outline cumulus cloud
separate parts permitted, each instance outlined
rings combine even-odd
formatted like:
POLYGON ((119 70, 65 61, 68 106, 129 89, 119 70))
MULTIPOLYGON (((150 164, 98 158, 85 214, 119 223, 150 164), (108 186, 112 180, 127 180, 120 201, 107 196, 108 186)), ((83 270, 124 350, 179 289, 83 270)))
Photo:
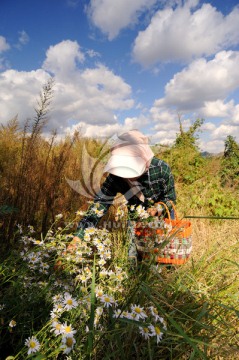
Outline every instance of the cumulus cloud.
POLYGON ((238 31, 239 15, 239 6, 235 7, 229 14, 225 16, 212 5, 205 3, 200 7, 196 6, 199 1, 186 1, 183 6, 180 5, 174 8, 167 7, 155 13, 146 29, 140 32, 135 40, 133 48, 133 57, 135 61, 146 67, 161 61, 165 62, 188 61, 196 57, 207 56, 214 54, 222 49, 226 49, 239 43, 238 31))
POLYGON ((201 110, 201 113, 203 117, 213 117, 224 118, 230 116, 230 115, 234 108, 234 101, 232 100, 228 102, 225 102, 219 99, 218 100, 212 101, 205 101, 204 106, 201 110))
POLYGON ((94 125, 105 127, 117 124, 117 120, 115 114, 123 110, 130 109, 134 104, 131 94, 131 87, 120 77, 116 75, 104 65, 98 64, 93 68, 88 68, 83 64, 85 56, 77 42, 66 40, 49 48, 46 54, 46 58, 41 69, 35 71, 23 72, 12 70, 5 71, 0 74, 0 105, 1 109, 0 118, 1 123, 5 123, 17 114, 21 123, 34 114, 34 107, 43 85, 49 77, 49 72, 54 78, 54 96, 52 104, 51 119, 49 123, 48 129, 56 129, 60 132, 64 133, 65 129, 75 126, 82 126, 82 124, 94 125))
POLYGON ((220 124, 211 134, 211 138, 215 140, 225 140, 225 139, 228 135, 232 135, 233 134, 236 135, 237 134, 238 136, 239 131, 233 126, 228 125, 224 124, 220 124), (235 133, 235 129, 236 130, 236 134, 235 133))
POLYGON ((239 104, 237 104, 234 108, 232 112, 231 123, 233 125, 234 125, 238 126, 238 137, 239 139, 239 104))
POLYGON ((78 63, 82 63, 84 61, 85 57, 77 41, 65 40, 49 48, 46 53, 46 58, 43 64, 43 69, 49 72, 57 75, 62 78, 67 77, 77 69, 78 63))
POLYGON ((100 29, 103 33, 107 35, 109 40, 111 40, 115 38, 123 28, 125 28, 137 22, 138 16, 145 10, 153 5, 158 0, 113 0, 91 0, 87 12, 89 17, 94 25, 100 29))
POLYGON ((47 73, 40 69, 35 71, 26 72, 21 70, 21 72, 11 69, 0 73, 0 106, 1 110, 0 117, 0 122, 3 124, 7 123, 10 119, 19 114, 20 118, 25 121, 28 118, 34 116, 34 108, 36 105, 37 98, 41 89, 42 85, 46 82, 49 77, 47 73))
POLYGON ((201 151, 206 151, 210 153, 214 153, 223 152, 225 143, 225 142, 224 138, 223 140, 213 139, 215 140, 207 140, 199 139, 198 144, 201 151))
MULTIPOLYGON (((221 51, 212 60, 200 59, 196 60, 173 77, 167 84, 165 88, 165 97, 155 101, 155 106, 157 107, 174 106, 179 111, 184 111, 194 110, 202 108, 207 109, 207 115, 212 116, 214 112, 218 112, 218 105, 231 93, 239 87, 239 68, 237 65, 239 61, 239 52, 227 51, 221 51)), ((225 112, 225 106, 223 110, 225 112)))
POLYGON ((0 35, 0 54, 4 52, 5 51, 9 50, 10 49, 10 45, 7 43, 6 38, 0 35))
POLYGON ((191 125, 193 120, 199 117, 207 120, 202 127, 203 132, 208 132, 208 142, 201 143, 201 146, 206 146, 202 149, 212 152, 218 152, 220 145, 223 150, 223 140, 230 134, 239 138, 239 105, 235 104, 235 100, 229 100, 229 96, 239 89, 239 70, 237 66, 239 59, 239 52, 229 51, 222 51, 217 54, 212 60, 200 59, 194 61, 180 72, 176 73, 170 81, 165 85, 165 97, 156 100, 150 111, 151 118, 154 124, 155 137, 162 141, 164 135, 168 140, 169 134, 173 135, 178 127, 177 119, 178 115, 182 114, 181 120, 185 131, 191 125), (161 131, 167 129, 168 134, 161 131), (212 123, 213 118, 217 125, 212 123))

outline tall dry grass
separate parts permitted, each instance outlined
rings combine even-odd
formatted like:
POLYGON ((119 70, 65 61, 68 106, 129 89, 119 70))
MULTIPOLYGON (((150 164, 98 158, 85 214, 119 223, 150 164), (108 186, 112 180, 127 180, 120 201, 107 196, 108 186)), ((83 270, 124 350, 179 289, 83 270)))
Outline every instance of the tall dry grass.
MULTIPOLYGON (((42 134, 45 126, 49 120, 50 105, 53 91, 53 84, 50 80, 43 88, 36 110, 36 116, 31 120, 27 120, 23 129, 20 128, 16 117, 5 126, 0 126, 0 209, 4 209, 0 215, 0 231, 3 245, 7 248, 14 244, 14 233, 16 229, 16 224, 19 223, 24 226, 32 225, 41 233, 45 233, 48 227, 54 220, 56 214, 62 213, 66 216, 72 217, 79 208, 88 206, 85 198, 71 188, 65 179, 69 179, 83 183, 82 175, 90 177, 91 167, 89 163, 92 158, 97 158, 101 144, 98 140, 83 138, 80 131, 71 136, 65 136, 61 141, 57 140, 57 131, 53 132, 48 140, 42 134), (82 172, 82 161, 85 149, 89 155, 84 162, 84 169, 82 172), (7 213, 5 209, 10 209, 7 213)), ((99 178, 91 180, 95 183, 99 178)), ((93 183, 93 189, 97 187, 93 183)))

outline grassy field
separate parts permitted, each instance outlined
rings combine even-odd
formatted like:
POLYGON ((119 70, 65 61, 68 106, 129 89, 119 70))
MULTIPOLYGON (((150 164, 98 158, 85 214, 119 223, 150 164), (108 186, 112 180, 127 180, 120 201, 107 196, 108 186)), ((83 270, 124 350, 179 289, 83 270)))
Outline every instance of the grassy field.
POLYGON ((23 234, 17 233, 20 246, 7 257, 0 265, 1 283, 1 359, 88 359, 227 359, 234 360, 238 358, 238 300, 239 278, 238 256, 239 244, 238 240, 239 228, 238 220, 224 220, 192 219, 193 231, 193 250, 190 260, 184 265, 169 269, 162 265, 156 267, 154 261, 145 261, 134 270, 127 266, 127 238, 124 228, 111 232, 100 229, 93 230, 88 239, 72 252, 65 252, 66 246, 72 240, 71 231, 72 223, 65 223, 60 215, 43 240, 36 236, 31 228, 23 229, 23 234), (104 246, 104 250, 108 255, 104 264, 100 261, 102 257, 100 244, 104 246))

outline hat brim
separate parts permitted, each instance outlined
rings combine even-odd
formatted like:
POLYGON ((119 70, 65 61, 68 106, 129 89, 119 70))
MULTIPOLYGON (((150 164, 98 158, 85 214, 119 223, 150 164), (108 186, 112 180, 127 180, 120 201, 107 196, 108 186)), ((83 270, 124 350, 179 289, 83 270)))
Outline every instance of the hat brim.
POLYGON ((145 160, 140 157, 135 157, 123 155, 112 155, 109 160, 104 169, 104 173, 108 172, 114 175, 124 178, 132 178, 141 176, 145 171, 146 167, 146 163, 145 160))

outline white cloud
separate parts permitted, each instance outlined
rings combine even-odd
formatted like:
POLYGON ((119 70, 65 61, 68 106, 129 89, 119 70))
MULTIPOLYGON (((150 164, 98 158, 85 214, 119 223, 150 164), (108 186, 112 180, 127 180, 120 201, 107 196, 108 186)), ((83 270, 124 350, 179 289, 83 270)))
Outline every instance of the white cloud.
POLYGON ((80 0, 67 0, 67 6, 71 7, 72 8, 77 8, 79 5, 80 0))
POLYGON ((25 32, 27 31, 22 30, 24 31, 20 31, 19 34, 19 44, 24 45, 26 45, 29 41, 30 39, 27 33, 25 32))
MULTIPOLYGON (((230 93, 239 88, 239 69, 238 65, 239 59, 239 52, 227 51, 217 53, 214 59, 207 61, 204 59, 194 60, 189 66, 178 73, 169 81, 165 88, 165 97, 160 99, 156 100, 154 106, 158 107, 173 106, 179 111, 186 111, 204 108, 210 103, 210 109, 211 113, 218 112, 218 105, 223 103, 217 100, 223 101, 230 93)), ((229 108, 232 104, 228 104, 229 108)))
POLYGON ((30 39, 28 34, 27 34, 25 30, 21 30, 23 31, 19 31, 18 34, 19 35, 17 44, 13 45, 19 50, 21 50, 23 46, 24 46, 28 43, 30 39))
POLYGON ((199 147, 201 150, 202 151, 207 151, 207 152, 216 154, 220 152, 223 152, 224 148, 225 141, 223 140, 216 140, 218 139, 211 140, 207 140, 207 141, 200 139, 198 143, 199 147))
POLYGON ((224 101, 220 100, 217 100, 213 101, 205 101, 204 106, 201 110, 201 113, 203 117, 215 117, 224 118, 229 116, 233 110, 234 108, 234 101, 232 100, 226 103, 224 101))
POLYGON ((81 133, 85 136, 90 137, 103 137, 101 138, 109 137, 113 136, 115 134, 134 129, 138 129, 142 128, 146 125, 148 125, 149 121, 147 118, 143 117, 134 117, 132 118, 128 117, 121 123, 117 122, 113 124, 102 124, 100 125, 96 124, 92 124, 81 122, 77 123, 79 124, 69 127, 64 131, 67 133, 73 134, 75 130, 80 129, 81 133))
POLYGON ((138 16, 146 9, 151 7, 157 0, 104 0, 91 0, 87 11, 89 17, 94 25, 100 29, 103 33, 107 35, 109 40, 111 40, 115 38, 123 28, 125 28, 137 22, 138 16))
POLYGON ((46 53, 46 58, 43 64, 43 69, 51 73, 56 74, 60 77, 64 78, 69 76, 72 72, 76 71, 78 63, 82 63, 84 61, 85 57, 83 53, 80 49, 79 44, 75 41, 65 40, 49 48, 46 53))
MULTIPOLYGON (((47 131, 53 128, 63 133, 65 128, 83 124, 102 126, 102 130, 106 129, 109 125, 113 126, 118 123, 115 115, 122 110, 130 109, 134 103, 131 97, 131 87, 120 77, 116 75, 109 69, 101 64, 99 64, 93 68, 83 68, 82 62, 85 57, 78 44, 68 40, 58 44, 49 48, 46 54, 46 58, 43 64, 43 68, 36 71, 24 72, 13 70, 4 71, 0 75, 0 122, 5 123, 15 115, 19 113, 19 120, 22 124, 28 117, 34 116, 34 107, 38 98, 43 85, 49 77, 49 72, 54 75, 54 95, 52 106, 51 117, 47 131)), ((90 132, 90 128, 86 131, 90 132)))
POLYGON ((23 123, 28 117, 34 116, 34 106, 36 106, 36 102, 39 93, 43 84, 46 82, 49 75, 42 70, 40 68, 39 70, 27 72, 19 72, 15 70, 7 70, 4 72, 0 73, 0 106, 1 110, 0 117, 0 122, 3 124, 7 123, 9 120, 18 114, 23 123))
POLYGON ((203 131, 210 131, 210 132, 215 130, 217 128, 216 124, 213 123, 209 121, 209 122, 204 123, 201 128, 203 131))
POLYGON ((161 61, 169 62, 180 61, 189 61, 196 57, 212 55, 221 50, 226 49, 239 43, 238 33, 239 13, 239 7, 235 7, 229 14, 225 16, 209 4, 204 3, 201 7, 195 9, 195 5, 197 5, 198 1, 188 1, 182 6, 178 6, 174 9, 168 7, 163 10, 160 10, 153 16, 149 25, 144 31, 139 32, 134 44, 133 51, 133 57, 135 61, 147 67, 161 61))
POLYGON ((211 139, 216 140, 225 140, 228 135, 239 135, 239 128, 234 126, 223 124, 222 124, 216 128, 211 134, 211 139))
POLYGON ((7 43, 6 38, 0 35, 0 54, 5 51, 6 51, 10 49, 10 45, 7 43))

